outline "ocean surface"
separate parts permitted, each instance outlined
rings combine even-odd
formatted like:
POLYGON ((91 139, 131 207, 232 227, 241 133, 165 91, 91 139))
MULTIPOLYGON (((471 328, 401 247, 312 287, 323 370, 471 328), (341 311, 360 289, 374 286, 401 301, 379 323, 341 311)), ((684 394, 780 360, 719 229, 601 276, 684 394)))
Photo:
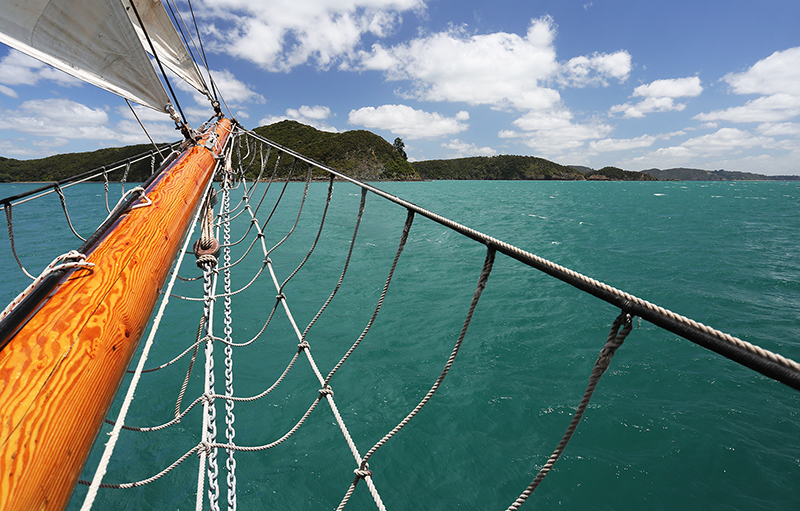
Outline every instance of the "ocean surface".
MULTIPOLYGON (((800 358, 800 183, 796 182, 446 182, 380 183, 379 187, 447 217, 666 308, 796 360, 800 358)), ((800 393, 648 323, 635 321, 635 328, 615 356, 565 454, 521 509, 622 510, 796 510, 800 504, 800 393)), ((506 509, 530 483, 558 444, 583 394, 593 366, 618 309, 500 254, 455 363, 440 389, 414 420, 371 457, 370 468, 385 506, 391 510, 506 509)), ((365 453, 415 407, 439 376, 458 337, 485 257, 484 247, 418 215, 375 323, 355 352, 331 380, 335 401, 361 454, 365 453)), ((238 510, 335 509, 351 484, 356 464, 326 402, 322 402, 293 436, 269 451, 236 453, 238 510)), ((349 268, 335 299, 306 336, 317 366, 325 376, 363 331, 373 314, 398 246, 406 211, 370 193, 349 268)), ((361 192, 353 185, 337 182, 320 241, 305 265, 283 288, 298 328, 303 331, 338 283, 350 244, 361 192)), ((236 444, 254 446, 273 442, 290 430, 316 398, 320 387, 307 360, 302 356, 277 388, 259 401, 234 405, 236 444)), ((123 483, 152 476, 200 442, 201 416, 198 406, 175 427, 152 433, 123 432, 104 482, 123 483)), ((234 350, 234 394, 251 397, 272 385, 297 351, 298 340, 280 307, 263 333, 252 345, 234 350)), ((32 273, 81 243, 69 232, 57 196, 14 207, 14 233, 20 259, 32 273)), ((94 509, 194 510, 199 458, 195 455, 153 484, 130 490, 101 490, 94 509)), ((186 357, 166 369, 144 375, 126 422, 137 427, 169 422, 190 360, 186 357)), ((269 256, 281 283, 307 255, 319 228, 328 184, 313 182, 295 232, 269 256)), ((194 342, 203 304, 172 298, 146 367, 167 362, 194 342)), ((259 332, 276 304, 276 290, 266 269, 254 284, 232 298, 232 340, 245 343, 259 332)), ((87 236, 105 216, 102 184, 82 184, 65 191, 74 228, 87 236)), ((277 243, 293 225, 304 186, 292 183, 264 231, 267 249, 277 243)), ((0 299, 6 304, 28 281, 17 267, 6 239, 0 242, 0 299)), ((263 266, 261 243, 257 244, 233 271, 232 288, 243 288, 263 266)), ((203 390, 201 350, 182 407, 188 406, 203 390)), ((346 509, 376 509, 365 483, 359 484, 346 509)), ((102 431, 82 477, 90 480, 110 427, 102 431)), ((223 344, 216 343, 216 391, 224 392, 223 344)), ((280 191, 273 185, 258 212, 263 226, 280 191)), ((179 281, 175 294, 200 297, 201 283, 179 281)), ((246 212, 235 221, 230 238, 238 241, 250 224, 246 212)), ((224 403, 217 400, 218 439, 225 439, 224 403)), ((223 337, 222 298, 215 303, 215 333, 223 337)), ((225 454, 220 452, 221 507, 225 509, 225 454)), ((236 261, 254 240, 252 231, 232 252, 236 261)), ((87 490, 79 485, 68 508, 77 511, 87 490)), ((191 254, 178 275, 199 276, 191 254)), ((33 186, 3 184, 0 198, 33 186)), ((128 378, 110 416, 116 416, 128 378)), ((244 193, 240 187, 232 194, 234 206, 244 193)), ((264 188, 254 194, 254 208, 264 188)))

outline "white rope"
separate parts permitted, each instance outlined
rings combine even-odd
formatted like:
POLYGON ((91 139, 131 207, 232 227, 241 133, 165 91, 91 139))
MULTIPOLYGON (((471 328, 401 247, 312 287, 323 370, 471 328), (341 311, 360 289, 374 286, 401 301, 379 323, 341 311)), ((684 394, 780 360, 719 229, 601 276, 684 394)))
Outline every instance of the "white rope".
MULTIPOLYGON (((181 266, 183 258, 199 218, 200 208, 198 208, 185 241, 183 248, 180 252, 175 266, 176 270, 170 280, 158 311, 135 372, 133 376, 116 422, 97 468, 80 511, 90 511, 103 478, 105 474, 127 414, 129 408, 132 401, 148 356, 165 310, 169 301, 170 293, 177 279, 177 269, 181 266)), ((206 186, 206 194, 214 182, 212 178, 206 186)))
POLYGON ((54 259, 32 283, 7 305, 0 315, 0 320, 4 319, 7 315, 11 313, 21 301, 33 291, 46 277, 55 272, 61 270, 79 268, 88 269, 94 267, 94 263, 85 262, 86 255, 78 253, 77 251, 73 250, 54 259), (78 261, 62 263, 65 259, 76 259, 78 261))

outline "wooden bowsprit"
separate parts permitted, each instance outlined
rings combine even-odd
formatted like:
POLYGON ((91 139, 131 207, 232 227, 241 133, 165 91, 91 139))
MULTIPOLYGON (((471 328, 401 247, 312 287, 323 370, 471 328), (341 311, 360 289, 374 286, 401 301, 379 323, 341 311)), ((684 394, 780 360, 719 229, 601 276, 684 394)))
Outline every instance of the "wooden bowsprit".
POLYGON ((0 510, 62 509, 66 506, 95 440, 138 345, 185 234, 231 130, 231 121, 222 118, 196 145, 186 150, 147 187, 145 194, 152 204, 126 212, 85 254, 94 268, 69 271, 0 352, 0 510), (215 137, 216 143, 204 145, 215 137))

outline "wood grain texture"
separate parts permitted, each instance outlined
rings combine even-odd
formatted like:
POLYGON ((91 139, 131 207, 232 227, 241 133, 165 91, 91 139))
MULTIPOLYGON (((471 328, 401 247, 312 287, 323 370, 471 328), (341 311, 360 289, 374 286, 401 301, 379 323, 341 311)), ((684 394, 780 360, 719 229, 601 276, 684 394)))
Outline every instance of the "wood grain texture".
MULTIPOLYGON (((96 437, 143 334, 173 261, 215 165, 214 155, 205 147, 192 147, 146 191, 153 205, 129 211, 90 253, 87 260, 96 264, 92 270, 78 270, 68 274, 51 297, 0 353, 0 510, 60 510, 66 506, 96 437)), ((223 119, 217 129, 219 136, 217 151, 223 146, 230 129, 229 120, 223 119)))

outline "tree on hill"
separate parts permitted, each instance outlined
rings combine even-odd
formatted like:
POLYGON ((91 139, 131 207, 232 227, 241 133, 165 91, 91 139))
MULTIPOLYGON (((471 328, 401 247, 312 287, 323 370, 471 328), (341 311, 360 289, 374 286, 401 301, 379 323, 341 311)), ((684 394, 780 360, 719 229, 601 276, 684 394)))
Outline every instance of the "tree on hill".
MULTIPOLYGON (((295 121, 286 120, 271 125, 259 127, 252 131, 283 146, 287 147, 316 161, 361 180, 418 180, 419 177, 414 169, 393 146, 381 137, 366 130, 357 130, 340 133, 323 132, 295 121)), ((281 172, 288 172, 289 165, 288 158, 281 162, 281 172)), ((294 178, 302 179, 305 173, 303 172, 294 178)))
POLYGON ((404 160, 408 159, 407 155, 404 149, 405 149, 405 145, 401 138, 400 139, 399 137, 395 139, 393 146, 395 151, 396 151, 402 156, 404 160))

